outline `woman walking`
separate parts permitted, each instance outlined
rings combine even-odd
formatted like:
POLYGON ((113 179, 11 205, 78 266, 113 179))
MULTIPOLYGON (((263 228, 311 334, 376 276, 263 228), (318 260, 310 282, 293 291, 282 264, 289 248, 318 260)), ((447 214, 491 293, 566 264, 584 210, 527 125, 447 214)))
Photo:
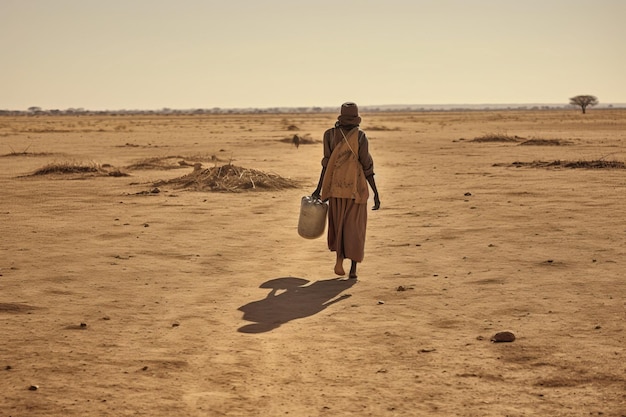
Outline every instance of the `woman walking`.
POLYGON ((380 201, 374 178, 374 163, 369 151, 367 135, 359 128, 361 120, 358 113, 358 107, 355 103, 347 102, 342 105, 340 113, 334 127, 325 131, 323 140, 324 152, 320 177, 317 188, 312 195, 329 202, 328 221, 328 248, 336 253, 335 273, 341 276, 346 275, 342 264, 346 258, 351 260, 349 278, 357 278, 357 264, 363 261, 367 219, 367 202, 369 195, 368 183, 374 193, 374 205, 371 210, 379 210, 380 201))

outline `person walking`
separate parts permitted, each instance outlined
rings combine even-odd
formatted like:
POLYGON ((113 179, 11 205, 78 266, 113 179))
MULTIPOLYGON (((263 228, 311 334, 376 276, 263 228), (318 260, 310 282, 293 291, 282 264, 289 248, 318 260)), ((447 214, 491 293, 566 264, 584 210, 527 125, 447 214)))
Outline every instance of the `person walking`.
POLYGON ((379 210, 380 200, 374 177, 374 161, 370 154, 367 136, 359 127, 362 120, 358 112, 358 106, 352 102, 345 102, 342 106, 335 126, 325 131, 323 138, 323 151, 322 168, 317 187, 312 196, 329 202, 327 239, 329 250, 336 252, 336 263, 333 271, 338 275, 344 276, 343 260, 351 259, 350 278, 357 278, 357 263, 363 262, 367 220, 367 203, 369 196, 368 183, 374 194, 374 205, 371 210, 379 210))

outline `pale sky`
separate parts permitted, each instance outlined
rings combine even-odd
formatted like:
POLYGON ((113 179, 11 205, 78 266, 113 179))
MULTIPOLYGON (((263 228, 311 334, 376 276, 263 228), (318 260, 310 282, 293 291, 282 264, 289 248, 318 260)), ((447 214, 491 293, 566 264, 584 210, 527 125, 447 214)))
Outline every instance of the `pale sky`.
POLYGON ((568 103, 568 98, 580 94, 594 94, 602 104, 626 103, 626 0, 221 0, 0 0, 0 110, 24 110, 34 105, 45 109, 85 108, 90 110, 228 108, 245 108, 337 106, 348 100, 364 105, 405 104, 483 104, 568 103))

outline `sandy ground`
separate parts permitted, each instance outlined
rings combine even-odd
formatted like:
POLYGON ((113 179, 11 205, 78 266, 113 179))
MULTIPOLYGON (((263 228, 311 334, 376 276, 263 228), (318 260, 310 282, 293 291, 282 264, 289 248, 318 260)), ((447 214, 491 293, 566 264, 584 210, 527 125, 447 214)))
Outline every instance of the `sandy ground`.
POLYGON ((317 141, 334 122, 335 114, 160 116, 0 117, 0 416, 607 416, 626 416, 626 221, 626 170, 523 166, 515 161, 626 161, 626 110, 591 110, 586 116, 577 111, 539 111, 364 114, 362 127, 369 135, 383 208, 370 212, 365 256, 357 283, 333 275, 334 254, 327 250, 324 238, 307 241, 296 234, 301 197, 315 189, 323 146, 319 142, 296 147, 282 140, 297 134, 317 141), (295 189, 233 193, 200 192, 163 186, 160 193, 149 193, 156 181, 177 178, 193 171, 193 167, 130 169, 150 157, 173 163, 203 159, 204 168, 229 162, 299 181, 295 189), (76 174, 28 176, 40 167, 70 161, 118 168, 129 177, 76 174), (471 141, 487 134, 556 141, 560 146, 471 141), (511 343, 491 343, 490 338, 499 331, 512 331, 517 339, 511 343))

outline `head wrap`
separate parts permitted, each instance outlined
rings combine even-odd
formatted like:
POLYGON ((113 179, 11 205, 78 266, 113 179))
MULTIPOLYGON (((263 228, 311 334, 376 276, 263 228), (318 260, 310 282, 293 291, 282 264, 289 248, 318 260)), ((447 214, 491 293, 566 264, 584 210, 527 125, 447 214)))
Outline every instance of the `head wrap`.
POLYGON ((358 113, 358 107, 355 103, 351 102, 347 102, 342 104, 340 114, 338 117, 338 124, 344 126, 357 126, 360 124, 361 120, 358 113))

